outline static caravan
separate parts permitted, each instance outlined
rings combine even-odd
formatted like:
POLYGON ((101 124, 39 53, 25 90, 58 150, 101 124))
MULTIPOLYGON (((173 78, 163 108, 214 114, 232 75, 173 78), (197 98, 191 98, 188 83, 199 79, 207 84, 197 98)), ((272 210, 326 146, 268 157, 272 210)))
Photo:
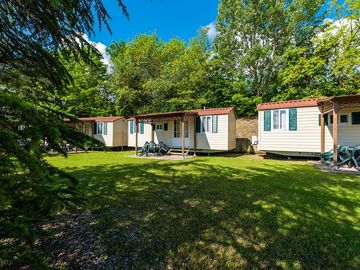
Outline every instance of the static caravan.
POLYGON ((236 114, 234 108, 222 108, 204 109, 185 111, 138 115, 128 119, 128 146, 137 148, 142 146, 147 142, 153 141, 156 143, 162 142, 173 149, 185 149, 189 152, 205 152, 228 151, 232 150, 236 148, 236 114))
POLYGON ((360 143, 360 95, 350 95, 325 98, 318 98, 278 102, 262 103, 257 106, 258 114, 258 150, 266 152, 290 156, 318 156, 322 153, 333 149, 337 149, 339 145, 355 146, 360 143))
POLYGON ((95 117, 79 118, 80 121, 75 123, 70 123, 68 119, 64 121, 67 122, 74 126, 74 127, 88 135, 93 137, 104 143, 108 147, 114 148, 127 146, 127 120, 122 117, 112 116, 110 117, 95 117))

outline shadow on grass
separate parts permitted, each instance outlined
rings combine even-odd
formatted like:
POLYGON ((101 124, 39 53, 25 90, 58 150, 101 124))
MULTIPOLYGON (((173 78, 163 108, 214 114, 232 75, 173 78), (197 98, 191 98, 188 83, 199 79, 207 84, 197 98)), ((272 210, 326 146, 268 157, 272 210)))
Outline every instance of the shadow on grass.
MULTIPOLYGON (((71 217, 77 224, 73 229, 88 228, 87 237, 94 237, 90 247, 80 239, 71 249, 53 250, 61 237, 66 238, 66 233, 59 236, 56 241, 48 244, 53 256, 57 256, 60 251, 70 270, 85 267, 96 269, 200 268, 243 269, 331 269, 354 269, 360 267, 359 210, 359 178, 328 175, 315 170, 312 166, 292 163, 289 167, 278 163, 270 167, 246 166, 238 168, 212 164, 201 158, 180 162, 152 161, 148 163, 98 166, 74 169, 70 172, 80 179, 82 189, 86 195, 88 212, 71 217), (75 259, 74 253, 79 252, 84 254, 97 245, 101 246, 101 260, 93 260, 91 263, 75 259)), ((58 223, 57 231, 62 231, 65 223, 58 223)))

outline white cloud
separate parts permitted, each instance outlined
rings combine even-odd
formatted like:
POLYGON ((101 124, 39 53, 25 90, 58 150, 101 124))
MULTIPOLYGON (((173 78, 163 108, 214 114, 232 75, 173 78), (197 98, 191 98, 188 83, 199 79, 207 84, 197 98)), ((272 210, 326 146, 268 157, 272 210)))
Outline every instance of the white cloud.
POLYGON ((336 35, 339 31, 339 30, 348 31, 353 28, 358 24, 358 21, 349 19, 348 18, 345 18, 336 20, 329 19, 325 19, 324 21, 324 25, 328 25, 327 29, 323 32, 318 33, 318 37, 321 38, 326 34, 336 35))
POLYGON ((103 58, 102 59, 101 61, 108 67, 110 68, 112 65, 112 61, 111 63, 110 57, 106 52, 106 45, 100 42, 96 42, 89 40, 88 36, 85 34, 83 34, 84 39, 90 44, 96 48, 101 54, 103 58))
POLYGON ((205 25, 205 29, 207 29, 207 35, 210 40, 213 40, 215 37, 217 33, 216 28, 215 22, 213 22, 209 23, 206 27, 205 25))

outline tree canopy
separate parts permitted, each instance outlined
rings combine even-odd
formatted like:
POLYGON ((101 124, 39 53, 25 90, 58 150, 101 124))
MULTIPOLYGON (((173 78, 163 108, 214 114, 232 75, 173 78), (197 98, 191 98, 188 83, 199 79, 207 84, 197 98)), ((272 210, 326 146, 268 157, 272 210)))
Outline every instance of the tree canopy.
POLYGON ((121 115, 131 115, 142 113, 170 111, 195 108, 200 106, 206 102, 203 96, 203 90, 206 86, 207 68, 207 60, 209 56, 204 40, 200 37, 192 40, 188 46, 184 41, 174 38, 167 42, 164 42, 158 38, 156 34, 147 35, 143 33, 127 43, 121 42, 110 46, 110 51, 116 51, 116 53, 110 53, 114 66, 111 82, 115 97, 117 113, 121 115))
POLYGON ((89 65, 82 60, 78 61, 74 57, 66 60, 61 57, 61 61, 66 69, 72 77, 72 81, 65 90, 63 95, 60 96, 65 112, 72 115, 79 117, 105 116, 108 115, 115 114, 114 105, 114 98, 109 86, 109 67, 104 64, 101 60, 103 60, 96 54, 92 53, 90 56, 95 65, 89 65))
MULTIPOLYGON (((75 189, 76 181, 72 177, 50 165, 43 157, 49 148, 65 155, 64 145, 66 141, 78 146, 90 143, 99 144, 82 133, 64 125, 63 119, 68 116, 62 98, 73 81, 70 68, 65 63, 74 59, 82 61, 90 66, 97 66, 93 55, 101 55, 84 37, 83 33, 91 34, 96 21, 101 28, 104 24, 109 30, 108 24, 109 16, 101 1, 69 1, 23 0, 25 1, 0 1, 1 30, 0 35, 0 183, 0 251, 1 263, 12 263, 1 267, 17 269, 30 264, 33 269, 45 268, 47 263, 31 250, 37 235, 36 224, 55 210, 79 201, 81 196, 75 189)), ((127 16, 127 11, 121 0, 118 0, 123 12, 127 16)))
POLYGON ((322 0, 264 1, 222 0, 219 5, 219 11, 216 23, 217 34, 214 41, 214 51, 216 64, 221 74, 229 83, 223 94, 224 103, 229 102, 237 106, 240 113, 255 113, 255 103, 269 100, 280 90, 281 86, 278 77, 278 73, 284 65, 283 55, 289 46, 301 44, 311 37, 314 31, 321 21, 320 10, 324 4, 322 0))
POLYGON ((285 56, 285 65, 279 74, 280 79, 284 90, 278 95, 277 99, 290 99, 317 96, 324 96, 354 94, 360 92, 360 28, 359 1, 348 1, 342 6, 336 5, 335 9, 339 16, 337 20, 327 20, 318 30, 314 36, 301 46, 292 46, 287 49, 285 56))

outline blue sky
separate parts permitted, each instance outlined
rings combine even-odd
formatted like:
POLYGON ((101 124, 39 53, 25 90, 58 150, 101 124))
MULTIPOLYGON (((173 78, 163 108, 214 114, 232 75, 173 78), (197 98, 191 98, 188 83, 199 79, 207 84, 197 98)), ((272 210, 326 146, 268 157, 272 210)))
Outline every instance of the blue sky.
MULTIPOLYGON (((100 51, 103 56, 105 64, 110 64, 110 59, 105 50, 112 40, 116 42, 123 40, 127 41, 137 36, 138 34, 156 32, 160 38, 166 41, 174 37, 180 38, 188 42, 191 38, 196 36, 199 29, 207 26, 211 26, 208 35, 211 39, 215 34, 215 30, 214 23, 216 19, 219 0, 123 0, 127 8, 130 15, 129 21, 122 13, 122 9, 118 6, 117 0, 102 0, 112 19, 109 23, 112 30, 112 36, 104 27, 101 32, 97 26, 95 28, 96 35, 89 37, 91 43, 100 51)), ((323 9, 324 10, 330 6, 326 5, 323 9)), ((339 0, 341 4, 345 0, 339 0)), ((333 14, 328 17, 333 17, 333 14)))
POLYGON ((138 34, 156 32, 160 38, 166 41, 173 37, 177 37, 189 42, 189 39, 197 35, 197 31, 201 28, 215 21, 217 12, 218 0, 135 0, 124 0, 125 5, 127 6, 130 17, 128 21, 122 14, 120 7, 118 7, 116 0, 104 0, 103 2, 109 13, 112 18, 110 24, 113 34, 111 35, 105 28, 100 31, 96 28, 96 35, 89 38, 93 41, 100 42, 108 46, 112 40, 117 41, 124 40, 126 41, 134 37, 138 34))

